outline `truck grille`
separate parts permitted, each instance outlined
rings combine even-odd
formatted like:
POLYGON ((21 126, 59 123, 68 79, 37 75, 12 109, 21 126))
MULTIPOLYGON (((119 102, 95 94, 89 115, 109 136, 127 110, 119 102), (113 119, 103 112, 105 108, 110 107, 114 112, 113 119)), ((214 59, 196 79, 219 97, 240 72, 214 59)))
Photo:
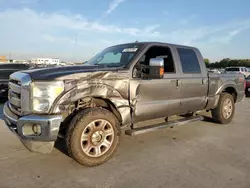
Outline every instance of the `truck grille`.
POLYGON ((19 116, 21 116, 29 113, 29 85, 31 81, 31 80, 28 74, 17 72, 10 75, 9 86, 8 97, 9 103, 9 107, 12 112, 19 116))
POLYGON ((10 108, 15 114, 20 115, 21 115, 21 82, 17 80, 10 80, 9 83, 9 89, 8 93, 9 105, 10 108))

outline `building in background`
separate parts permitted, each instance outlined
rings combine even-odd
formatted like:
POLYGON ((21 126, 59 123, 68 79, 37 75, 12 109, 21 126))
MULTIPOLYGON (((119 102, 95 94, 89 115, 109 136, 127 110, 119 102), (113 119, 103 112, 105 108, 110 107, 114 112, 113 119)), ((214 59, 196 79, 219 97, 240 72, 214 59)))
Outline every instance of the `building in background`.
POLYGON ((27 64, 30 62, 27 60, 16 59, 12 59, 7 61, 10 63, 18 63, 27 64))
POLYGON ((60 59, 58 58, 33 58, 31 61, 32 64, 48 65, 59 65, 60 63, 60 59))
POLYGON ((0 56, 0 63, 7 63, 8 62, 8 58, 7 60, 6 56, 0 56))

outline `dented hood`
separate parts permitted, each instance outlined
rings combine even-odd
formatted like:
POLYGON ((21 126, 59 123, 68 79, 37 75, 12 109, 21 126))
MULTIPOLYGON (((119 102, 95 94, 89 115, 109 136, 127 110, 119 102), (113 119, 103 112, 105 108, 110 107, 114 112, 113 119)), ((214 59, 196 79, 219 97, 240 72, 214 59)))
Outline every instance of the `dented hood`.
POLYGON ((76 74, 90 72, 109 71, 114 71, 118 69, 116 68, 110 68, 102 66, 95 66, 81 65, 77 65, 75 66, 70 66, 46 68, 34 69, 22 71, 22 72, 27 73, 29 74, 32 80, 56 80, 72 74, 76 74))

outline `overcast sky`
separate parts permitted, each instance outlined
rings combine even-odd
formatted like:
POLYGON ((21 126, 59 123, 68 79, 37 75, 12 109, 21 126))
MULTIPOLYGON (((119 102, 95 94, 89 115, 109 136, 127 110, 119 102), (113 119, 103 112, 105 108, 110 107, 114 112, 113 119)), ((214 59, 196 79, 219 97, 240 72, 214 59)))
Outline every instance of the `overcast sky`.
POLYGON ((82 61, 87 59, 100 50, 110 45, 136 41, 155 41, 175 43, 199 47, 204 57, 216 60, 226 57, 233 58, 250 58, 250 0, 244 0, 233 1, 223 0, 112 0, 4 0, 0 0, 0 55, 9 55, 13 58, 29 59, 35 57, 58 57, 64 60, 77 60, 82 61))

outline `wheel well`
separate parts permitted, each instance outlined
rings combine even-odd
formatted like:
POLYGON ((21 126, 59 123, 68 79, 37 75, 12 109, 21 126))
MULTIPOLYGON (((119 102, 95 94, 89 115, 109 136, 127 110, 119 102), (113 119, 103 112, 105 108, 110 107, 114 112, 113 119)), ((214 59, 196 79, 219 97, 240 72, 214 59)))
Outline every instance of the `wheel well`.
POLYGON ((235 103, 237 99, 237 94, 236 90, 232 87, 228 87, 226 88, 222 91, 230 94, 233 96, 235 103))
POLYGON ((95 97, 86 97, 88 98, 81 99, 73 103, 69 106, 68 112, 64 114, 65 119, 64 120, 61 125, 60 129, 60 133, 61 135, 65 135, 65 131, 66 131, 68 126, 70 122, 76 114, 77 113, 82 110, 89 108, 99 107, 104 108, 108 110, 114 114, 117 118, 121 126, 122 124, 122 119, 121 115, 114 104, 109 100, 107 99, 95 97))
POLYGON ((120 113, 117 109, 115 105, 108 99, 100 98, 92 98, 92 105, 94 105, 94 107, 101 107, 106 109, 113 113, 117 118, 121 125, 122 123, 122 117, 120 113))
POLYGON ((77 100, 79 101, 74 102, 69 106, 69 110, 68 115, 65 117, 71 119, 70 117, 66 117, 69 116, 74 116, 77 112, 87 108, 101 107, 106 109, 113 113, 117 118, 120 123, 122 123, 122 117, 121 115, 114 104, 108 99, 106 99, 98 97, 87 97, 85 98, 77 100))

